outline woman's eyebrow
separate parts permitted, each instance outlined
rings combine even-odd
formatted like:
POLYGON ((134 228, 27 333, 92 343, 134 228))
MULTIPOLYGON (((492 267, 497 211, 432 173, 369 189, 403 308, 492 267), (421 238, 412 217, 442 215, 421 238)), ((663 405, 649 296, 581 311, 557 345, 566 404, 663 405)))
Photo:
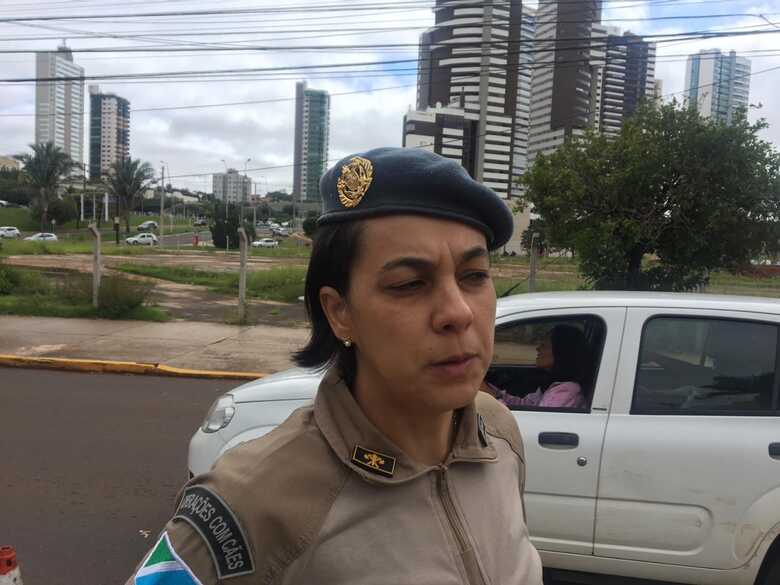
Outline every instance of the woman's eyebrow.
POLYGON ((434 263, 425 259, 417 257, 403 257, 395 259, 389 261, 382 266, 382 271, 388 271, 400 267, 406 267, 418 270, 429 270, 433 268, 434 263))
MULTIPOLYGON (((431 270, 435 268, 435 263, 429 260, 423 258, 410 256, 393 259, 387 262, 381 268, 382 271, 388 271, 400 267, 405 267, 417 270, 431 270)), ((489 257, 487 249, 482 246, 476 246, 464 252, 461 256, 460 263, 464 263, 477 258, 485 257, 489 257)))

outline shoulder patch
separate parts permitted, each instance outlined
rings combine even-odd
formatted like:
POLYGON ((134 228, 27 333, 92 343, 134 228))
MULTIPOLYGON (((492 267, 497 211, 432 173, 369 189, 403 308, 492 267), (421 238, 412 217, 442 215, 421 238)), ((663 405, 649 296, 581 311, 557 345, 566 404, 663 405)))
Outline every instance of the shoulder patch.
POLYGON ((250 548, 242 528, 234 514, 224 501, 213 491, 201 485, 196 485, 185 489, 173 520, 182 520, 190 524, 204 540, 212 556, 219 580, 254 573, 254 563, 250 548))
POLYGON ((192 571, 176 552, 166 532, 163 533, 154 548, 136 574, 133 581, 134 585, 202 585, 192 571))

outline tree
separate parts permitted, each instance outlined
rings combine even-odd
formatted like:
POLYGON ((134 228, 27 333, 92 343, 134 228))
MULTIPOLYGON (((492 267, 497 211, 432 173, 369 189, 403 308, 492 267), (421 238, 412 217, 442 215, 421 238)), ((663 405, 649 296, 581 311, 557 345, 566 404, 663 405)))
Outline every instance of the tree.
POLYGON ((763 120, 751 125, 742 111, 730 126, 701 118, 697 112, 674 103, 661 106, 646 104, 624 124, 620 134, 613 141, 594 133, 569 141, 551 155, 539 155, 523 180, 527 188, 521 208, 530 203, 547 224, 547 237, 558 245, 576 250, 580 258, 580 271, 595 288, 638 290, 690 290, 707 281, 709 272, 716 269, 736 270, 757 256, 770 240, 780 212, 780 154, 758 136, 767 125, 763 120))
MULTIPOLYGON (((240 206, 236 205, 228 204, 226 209, 225 203, 215 202, 213 210, 211 220, 209 227, 212 235, 212 241, 215 248, 224 249, 229 244, 230 249, 238 249, 239 245, 239 240, 238 229, 241 225, 240 218, 240 206)), ((244 220, 243 226, 246 231, 250 242, 255 239, 256 232, 254 226, 251 221, 244 220)))
POLYGON ((29 184, 35 188, 36 193, 33 203, 40 215, 41 227, 42 232, 47 229, 49 222, 49 206, 58 197, 57 192, 61 179, 78 166, 61 148, 55 146, 50 142, 29 145, 33 152, 16 156, 24 165, 23 170, 29 184))
POLYGON ((309 237, 313 236, 317 228, 317 221, 316 217, 307 217, 302 223, 302 227, 305 235, 309 237))
POLYGON ((11 203, 27 206, 32 202, 35 197, 36 191, 28 182, 25 173, 16 169, 12 169, 0 168, 0 198, 11 203))
POLYGON ((538 235, 534 242, 538 250, 542 252, 547 248, 546 227, 544 220, 541 218, 535 218, 530 220, 528 228, 523 233, 521 237, 521 244, 524 249, 530 253, 533 234, 537 233, 538 235))
POLYGON ((119 215, 124 219, 126 234, 130 233, 129 219, 130 211, 133 207, 136 200, 145 192, 154 173, 150 164, 137 159, 128 158, 119 160, 112 164, 105 181, 107 187, 112 195, 116 197, 119 208, 119 215))

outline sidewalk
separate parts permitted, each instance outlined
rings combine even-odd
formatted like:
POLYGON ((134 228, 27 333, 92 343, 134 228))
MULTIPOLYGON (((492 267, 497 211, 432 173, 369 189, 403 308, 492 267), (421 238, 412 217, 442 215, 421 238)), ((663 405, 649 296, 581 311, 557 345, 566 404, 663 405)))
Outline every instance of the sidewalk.
POLYGON ((261 325, 249 326, 237 326, 214 323, 190 322, 153 323, 138 321, 122 321, 36 317, 0 316, 0 354, 31 357, 110 360, 159 364, 176 368, 233 372, 248 372, 271 373, 292 367, 291 353, 302 346, 308 338, 308 329, 261 325))

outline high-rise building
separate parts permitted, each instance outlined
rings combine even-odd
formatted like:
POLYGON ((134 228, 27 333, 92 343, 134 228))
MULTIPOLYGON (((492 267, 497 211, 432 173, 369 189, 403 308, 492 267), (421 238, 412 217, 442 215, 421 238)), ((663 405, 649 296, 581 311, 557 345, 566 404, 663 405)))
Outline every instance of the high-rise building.
POLYGON ((692 107, 698 110, 703 117, 711 118, 730 125, 736 110, 748 107, 751 67, 751 62, 746 58, 737 56, 733 50, 726 55, 717 49, 701 50, 698 54, 688 56, 685 81, 685 101, 692 107))
POLYGON ((330 101, 328 92, 321 90, 308 89, 306 82, 297 82, 296 89, 294 155, 293 197, 300 201, 319 201, 319 179, 328 167, 330 101))
POLYGON ((90 159, 89 170, 91 179, 95 180, 107 175, 112 165, 116 162, 130 157, 130 104, 127 99, 108 93, 101 93, 98 85, 89 85, 90 101, 90 159))
POLYGON ((36 57, 36 112, 35 143, 51 142, 62 150, 78 163, 83 162, 84 74, 84 69, 73 62, 73 54, 67 46, 59 46, 57 51, 38 53, 36 57), (59 78, 71 79, 56 80, 59 78))
POLYGON ((250 178, 231 168, 225 173, 215 173, 213 176, 213 192, 216 200, 231 204, 242 204, 246 203, 250 200, 252 191, 252 182, 250 178))
POLYGON ((519 51, 518 78, 512 168, 512 180, 511 195, 520 196, 523 191, 519 184, 520 179, 528 167, 528 144, 530 125, 531 95, 534 64, 534 43, 536 20, 536 11, 523 5, 519 51))
POLYGON ((458 107, 443 107, 436 108, 430 108, 420 111, 409 111, 404 117, 403 148, 420 148, 434 152, 459 162, 473 177, 477 164, 478 118, 477 114, 467 113, 458 107))
POLYGON ((520 0, 509 0, 499 3, 487 3, 481 0, 435 0, 435 26, 421 35, 418 71, 417 110, 423 112, 430 108, 458 108, 463 110, 465 119, 476 120, 478 125, 475 162, 473 176, 505 198, 510 196, 518 89, 519 42, 521 34, 522 6, 520 0))
POLYGON ((655 45, 630 32, 621 33, 617 27, 606 27, 600 23, 601 0, 584 0, 580 2, 540 0, 536 21, 536 38, 537 52, 532 84, 531 117, 529 144, 529 159, 533 160, 537 153, 551 153, 568 138, 580 135, 589 128, 609 136, 617 136, 625 119, 633 115, 643 100, 653 99, 655 91, 655 45))
POLYGON ((556 149, 569 137, 582 134, 586 128, 597 125, 599 120, 598 111, 602 80, 602 70, 606 55, 604 38, 606 31, 599 26, 601 15, 601 0, 583 0, 578 2, 551 0, 539 0, 536 16, 535 39, 535 60, 532 83, 528 156, 530 164, 539 152, 549 153, 556 149))

